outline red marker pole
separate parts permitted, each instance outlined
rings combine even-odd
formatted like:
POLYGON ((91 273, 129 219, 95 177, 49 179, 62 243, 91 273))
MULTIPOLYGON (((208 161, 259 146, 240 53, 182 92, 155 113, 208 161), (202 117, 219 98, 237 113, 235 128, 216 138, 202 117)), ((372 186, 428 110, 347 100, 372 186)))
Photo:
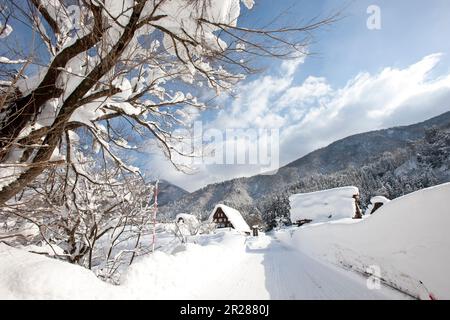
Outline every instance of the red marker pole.
POLYGON ((159 180, 157 180, 156 183, 154 191, 154 203, 153 222, 153 240, 152 247, 152 251, 153 253, 155 249, 156 233, 156 223, 157 205, 158 187, 159 180))

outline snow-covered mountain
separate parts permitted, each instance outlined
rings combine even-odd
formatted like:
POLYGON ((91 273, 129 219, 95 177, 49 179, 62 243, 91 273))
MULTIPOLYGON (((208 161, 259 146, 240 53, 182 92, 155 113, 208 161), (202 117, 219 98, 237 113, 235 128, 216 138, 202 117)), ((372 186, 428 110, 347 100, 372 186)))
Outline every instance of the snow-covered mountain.
POLYGON ((158 201, 159 205, 164 205, 170 202, 176 201, 177 200, 183 196, 184 196, 190 193, 189 192, 180 187, 173 184, 165 180, 161 180, 159 181, 158 194, 158 201))
POLYGON ((179 212, 188 212, 205 216, 219 201, 241 210, 248 220, 264 218, 266 205, 271 205, 272 197, 279 200, 299 191, 312 191, 347 185, 355 185, 361 190, 363 207, 374 193, 394 198, 413 191, 440 183, 450 181, 449 161, 442 161, 450 158, 450 140, 450 111, 420 123, 353 135, 335 142, 326 147, 314 151, 283 167, 274 175, 258 175, 247 178, 239 178, 219 183, 211 184, 167 204, 161 208, 161 213, 172 216, 179 212))

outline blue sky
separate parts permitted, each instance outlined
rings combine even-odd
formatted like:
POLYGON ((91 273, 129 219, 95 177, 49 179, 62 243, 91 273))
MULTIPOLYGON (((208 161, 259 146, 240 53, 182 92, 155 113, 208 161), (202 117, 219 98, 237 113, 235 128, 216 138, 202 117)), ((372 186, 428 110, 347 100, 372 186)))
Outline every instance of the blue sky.
MULTIPOLYGON (((387 66, 402 67, 409 65, 432 53, 439 52, 450 52, 450 42, 446 40, 450 27, 450 2, 445 0, 423 1, 415 0, 372 1, 374 0, 342 1, 264 1, 256 2, 254 13, 260 14, 265 17, 270 13, 277 10, 282 11, 285 6, 289 7, 293 4, 292 13, 287 16, 285 20, 293 19, 297 16, 314 16, 318 14, 324 15, 342 9, 342 19, 333 25, 315 33, 316 42, 310 50, 318 54, 309 58, 300 71, 296 75, 296 80, 300 81, 309 75, 326 76, 334 85, 343 85, 353 76, 362 70, 374 73, 387 66), (366 12, 368 6, 376 4, 380 7, 382 25, 381 30, 369 30, 366 26, 366 21, 369 16, 366 12)), ((447 56, 441 67, 450 70, 450 60, 447 56)))
MULTIPOLYGON (((256 0, 252 10, 243 12, 239 22, 243 26, 255 27, 263 25, 281 12, 277 25, 292 26, 318 15, 324 17, 331 13, 342 10, 342 20, 314 33, 315 39, 309 50, 315 54, 306 58, 303 62, 268 60, 258 61, 267 68, 264 72, 247 78, 238 88, 239 96, 235 99, 220 99, 222 110, 205 113, 202 118, 205 124, 226 130, 229 126, 247 128, 277 127, 280 131, 280 165, 284 165, 316 149, 348 135, 398 125, 404 125, 424 120, 450 109, 450 43, 448 39, 450 28, 450 1, 443 0, 423 1, 400 0, 390 1, 334 1, 330 0, 298 1, 286 0, 282 1, 256 0), (371 5, 377 5, 381 11, 381 30, 369 30, 365 24, 369 16, 366 9, 371 5)), ((191 191, 210 183, 241 176, 248 176, 262 172, 260 167, 241 165, 215 165, 199 166, 193 175, 187 176, 174 170, 162 159, 152 155, 144 159, 144 168, 156 176, 167 179, 191 191)))

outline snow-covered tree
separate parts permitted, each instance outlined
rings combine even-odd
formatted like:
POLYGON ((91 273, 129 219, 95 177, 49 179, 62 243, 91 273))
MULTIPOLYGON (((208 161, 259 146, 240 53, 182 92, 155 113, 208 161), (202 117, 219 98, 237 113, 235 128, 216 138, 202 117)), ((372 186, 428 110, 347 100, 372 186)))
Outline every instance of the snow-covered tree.
POLYGON ((447 170, 449 166, 450 150, 450 129, 439 129, 435 127, 428 129, 425 133, 425 137, 422 143, 418 145, 418 150, 417 159, 419 163, 423 166, 427 166, 433 169, 446 168, 447 170))
POLYGON ((262 205, 262 216, 264 221, 266 225, 268 230, 290 224, 290 219, 289 215, 290 211, 289 194, 286 192, 280 192, 282 193, 272 195, 266 198, 262 205))
MULTIPOLYGON (((39 232, 25 244, 46 247, 47 253, 57 258, 89 268, 103 269, 103 276, 113 274, 119 265, 131 263, 136 255, 145 251, 141 243, 144 234, 150 232, 153 209, 152 199, 153 187, 144 183, 142 179, 135 175, 127 173, 110 162, 99 166, 94 159, 81 153, 76 153, 71 165, 66 168, 48 168, 39 178, 24 189, 17 198, 15 202, 0 208, 0 215, 14 217, 19 223, 30 222, 38 228, 39 232)), ((147 243, 147 252, 152 244, 147 243)))
MULTIPOLYGON (((238 19, 243 8, 239 0, 31 0, 22 1, 2 0, 3 20, 0 26, 3 35, 11 34, 2 40, 2 49, 17 47, 1 60, 15 60, 16 70, 1 75, 0 108, 0 204, 5 203, 49 167, 70 160, 61 151, 70 149, 70 133, 82 128, 117 164, 131 171, 137 170, 127 165, 116 155, 115 148, 130 148, 129 139, 116 131, 118 124, 128 126, 127 134, 142 136, 148 134, 173 162, 177 154, 192 156, 193 152, 178 148, 183 137, 174 133, 175 129, 189 125, 193 116, 206 107, 211 95, 205 94, 205 88, 217 93, 231 90, 236 83, 255 70, 250 63, 253 57, 295 58, 304 55, 311 31, 332 21, 334 17, 294 27, 254 28, 238 25, 238 19), (24 24, 32 36, 33 43, 24 43, 25 36, 10 31, 14 21, 24 24), (24 46, 22 57, 16 44, 24 46)), ((250 10, 255 1, 241 1, 250 10)))

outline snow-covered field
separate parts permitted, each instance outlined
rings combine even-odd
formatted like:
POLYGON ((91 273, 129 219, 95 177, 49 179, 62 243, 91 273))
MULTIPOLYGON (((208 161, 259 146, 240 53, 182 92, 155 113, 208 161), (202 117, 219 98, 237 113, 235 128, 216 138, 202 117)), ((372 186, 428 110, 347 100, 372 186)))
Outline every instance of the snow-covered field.
POLYGON ((213 234, 190 237, 190 243, 141 257, 123 275, 119 287, 107 284, 96 278, 89 270, 63 262, 0 244, 0 299, 41 299, 46 298, 73 299, 84 298, 147 299, 404 299, 410 297, 384 285, 377 289, 372 289, 366 277, 355 271, 365 271, 367 266, 378 266, 382 277, 387 283, 420 298, 428 298, 431 292, 437 299, 450 298, 450 281, 447 272, 450 260, 450 241, 448 231, 450 216, 446 203, 450 190, 450 183, 423 190, 389 202, 372 215, 362 220, 348 219, 290 228, 257 237, 247 237, 232 230, 217 231, 213 234))
POLYGON ((256 238, 243 236, 226 230, 213 235, 201 237, 198 244, 190 244, 176 248, 174 254, 159 252, 134 264, 124 276, 120 286, 109 285, 99 280, 89 271, 83 268, 20 250, 0 245, 0 299, 77 299, 83 298, 124 299, 397 299, 406 297, 388 288, 377 290, 368 290, 365 277, 328 264, 324 264, 266 235, 256 238))

